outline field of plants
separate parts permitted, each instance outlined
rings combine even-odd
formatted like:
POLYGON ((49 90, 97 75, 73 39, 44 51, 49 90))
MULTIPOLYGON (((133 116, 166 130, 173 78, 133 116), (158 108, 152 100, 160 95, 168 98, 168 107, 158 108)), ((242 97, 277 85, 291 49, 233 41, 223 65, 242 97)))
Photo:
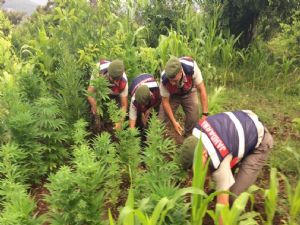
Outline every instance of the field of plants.
MULTIPOLYGON (((144 225, 169 224, 180 225, 219 224, 220 215, 225 225, 244 224, 300 224, 300 54, 300 2, 295 0, 251 1, 227 0, 223 1, 115 0, 108 1, 64 0, 53 0, 17 25, 13 24, 6 12, 0 11, 0 225, 100 225, 105 224, 144 225), (262 170, 256 183, 238 197, 232 206, 215 205, 217 193, 211 180, 205 179, 205 170, 200 159, 201 147, 197 148, 194 165, 194 174, 181 168, 179 159, 180 137, 174 137, 155 115, 150 119, 146 144, 142 145, 138 129, 128 129, 128 122, 124 121, 120 130, 106 129, 98 133, 94 132, 86 91, 92 74, 97 73, 96 63, 101 59, 123 59, 129 82, 140 73, 152 73, 158 81, 169 56, 191 56, 196 60, 202 72, 209 98, 209 110, 210 114, 241 109, 250 109, 257 113, 273 135, 275 144, 267 164, 262 170)), ((100 78, 95 81, 97 102, 100 107, 102 119, 119 122, 123 115, 113 101, 107 101, 109 92, 106 81, 100 78)), ((180 118, 183 112, 179 108, 177 113, 180 118)))

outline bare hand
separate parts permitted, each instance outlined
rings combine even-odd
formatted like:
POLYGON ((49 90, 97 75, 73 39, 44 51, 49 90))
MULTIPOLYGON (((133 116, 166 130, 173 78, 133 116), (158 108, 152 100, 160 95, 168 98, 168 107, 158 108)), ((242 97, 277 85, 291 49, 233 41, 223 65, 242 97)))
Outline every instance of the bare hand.
POLYGON ((173 125, 176 132, 181 136, 182 136, 183 130, 183 129, 180 124, 176 121, 175 121, 173 125))
POLYGON ((147 123, 150 115, 150 110, 145 111, 147 112, 142 113, 142 122, 145 127, 147 123))
POLYGON ((121 123, 116 123, 114 129, 116 130, 120 130, 121 128, 121 123))

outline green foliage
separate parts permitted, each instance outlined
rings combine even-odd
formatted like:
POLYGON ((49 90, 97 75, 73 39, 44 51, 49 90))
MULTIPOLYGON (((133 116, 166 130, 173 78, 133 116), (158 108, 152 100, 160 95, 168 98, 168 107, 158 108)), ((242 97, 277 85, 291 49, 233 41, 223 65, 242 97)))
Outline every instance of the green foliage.
POLYGON ((1 186, 1 195, 3 195, 5 200, 2 202, 3 208, 0 214, 0 223, 4 225, 38 225, 42 224, 44 220, 43 216, 38 217, 34 212, 36 208, 35 203, 32 198, 28 195, 24 186, 18 183, 11 182, 7 180, 1 186))
POLYGON ((300 154, 298 150, 299 148, 299 143, 295 142, 290 139, 284 141, 278 146, 274 149, 272 154, 271 155, 271 163, 272 167, 277 167, 280 171, 284 171, 286 173, 290 173, 294 174, 298 176, 300 175, 300 169, 298 165, 298 163, 300 159, 300 154))
POLYGON ((105 108, 105 104, 109 99, 109 95, 110 91, 109 86, 109 82, 104 76, 100 76, 98 75, 99 71, 95 69, 92 76, 96 77, 94 78, 96 79, 91 80, 91 85, 95 88, 95 92, 93 93, 88 93, 88 96, 90 96, 94 98, 97 102, 97 113, 102 117, 104 116, 105 108))
POLYGON ((63 57, 64 57, 61 63, 61 67, 55 74, 55 80, 57 84, 56 88, 57 94, 57 98, 59 102, 59 107, 62 114, 64 118, 68 125, 71 125, 84 116, 87 108, 86 101, 84 93, 83 79, 79 69, 75 66, 77 61, 68 53, 64 51, 63 57))
MULTIPOLYGON (((275 55, 276 57, 286 59, 283 57, 287 57, 288 63, 293 65, 294 64, 299 65, 300 63, 300 58, 299 54, 298 54, 300 50, 299 45, 300 41, 299 36, 300 38, 300 10, 296 11, 292 17, 292 21, 290 24, 286 24, 282 23, 281 26, 282 32, 278 33, 277 36, 270 40, 268 44, 272 51, 275 55)), ((292 66, 290 64, 287 69, 283 70, 285 75, 289 72, 288 68, 292 66)), ((282 64, 284 64, 284 60, 283 59, 282 64)))
POLYGON ((58 107, 58 103, 55 99, 51 98, 41 98, 36 101, 33 109, 36 117, 40 119, 35 123, 39 131, 37 138, 41 144, 42 154, 42 158, 44 166, 50 171, 59 167, 67 159, 68 155, 67 149, 64 146, 68 138, 66 130, 66 121, 62 118, 62 114, 58 107))
POLYGON ((167 0, 153 0, 149 1, 142 1, 143 3, 141 9, 141 16, 137 18, 140 19, 146 25, 148 32, 147 42, 150 47, 156 47, 158 44, 160 34, 161 35, 167 35, 169 30, 176 27, 177 21, 184 16, 185 12, 181 9, 190 3, 187 1, 183 1, 181 0, 177 1, 173 1, 171 5, 167 0))
POLYGON ((11 34, 12 26, 10 22, 7 18, 2 10, 0 12, 0 36, 1 38, 10 36, 11 34))
POLYGON ((26 180, 28 171, 26 167, 26 156, 27 158, 26 152, 18 147, 16 144, 12 143, 7 143, 9 144, 2 145, 0 149, 0 171, 1 177, 3 177, 0 182, 3 186, 3 182, 8 182, 6 181, 15 182, 23 182, 26 180), (7 179, 2 179, 5 178, 7 179))
POLYGON ((161 35, 159 39, 159 43, 157 49, 158 55, 160 59, 160 64, 164 66, 167 62, 169 59, 170 55, 176 56, 177 57, 186 55, 190 55, 191 51, 188 46, 188 43, 186 39, 187 38, 182 35, 176 33, 178 32, 174 31, 170 31, 168 35, 168 36, 161 35))
POLYGON ((253 219, 259 214, 255 212, 245 213, 243 215, 243 211, 244 212, 249 198, 249 194, 245 192, 244 192, 235 200, 231 208, 228 206, 220 205, 222 204, 217 204, 216 211, 216 215, 217 215, 214 219, 215 224, 219 224, 218 221, 219 216, 221 216, 223 224, 226 225, 250 224, 257 224, 257 222, 253 219))
POLYGON ((298 181, 295 188, 293 188, 290 184, 289 180, 283 174, 282 176, 285 182, 286 191, 288 195, 289 213, 289 224, 294 225, 298 224, 299 223, 300 207, 300 181, 298 181))
POLYGON ((82 145, 86 145, 87 144, 87 140, 86 139, 90 132, 86 131, 86 127, 88 126, 88 122, 87 122, 82 119, 79 119, 74 125, 74 127, 72 135, 74 143, 78 146, 82 145))
POLYGON ((74 169, 64 166, 55 174, 50 175, 47 187, 51 193, 46 198, 49 205, 49 219, 52 224, 62 225, 73 224, 103 224, 101 221, 101 211, 103 206, 104 194, 102 190, 105 177, 105 172, 104 167, 100 161, 97 161, 95 156, 87 146, 81 145, 74 150, 74 169))
POLYGON ((122 171, 121 170, 121 164, 119 156, 116 147, 115 143, 111 143, 111 137, 108 133, 104 132, 101 135, 96 137, 93 141, 93 149, 95 152, 97 159, 102 161, 105 166, 106 174, 107 178, 108 176, 110 178, 106 180, 104 187, 105 186, 104 190, 107 195, 107 202, 108 202, 114 205, 116 204, 120 196, 121 191, 120 188, 122 171))
POLYGON ((278 195, 278 187, 277 170, 274 168, 271 169, 270 180, 270 185, 269 189, 265 190, 265 209, 267 217, 267 221, 264 223, 269 225, 273 224, 273 220, 276 210, 278 195))
POLYGON ((136 177, 137 169, 141 161, 140 150, 140 139, 138 135, 139 135, 137 129, 125 129, 127 122, 122 125, 122 129, 116 131, 116 137, 118 141, 116 148, 120 158, 121 163, 123 166, 123 168, 129 166, 132 170, 132 175, 134 179, 136 177))
POLYGON ((205 179, 207 172, 209 163, 203 164, 202 157, 202 152, 203 150, 202 145, 200 141, 199 140, 195 149, 193 164, 193 170, 194 174, 192 182, 192 187, 201 190, 201 193, 195 193, 192 195, 191 206, 191 225, 202 224, 203 220, 206 213, 209 202, 212 201, 216 194, 217 193, 213 193, 209 196, 207 196, 204 191, 203 193, 204 187, 205 179))
POLYGON ((209 95, 209 111, 211 114, 215 114, 219 113, 223 111, 225 98, 224 96, 224 92, 226 91, 225 87, 221 86, 222 87, 217 87, 215 88, 213 93, 209 95))

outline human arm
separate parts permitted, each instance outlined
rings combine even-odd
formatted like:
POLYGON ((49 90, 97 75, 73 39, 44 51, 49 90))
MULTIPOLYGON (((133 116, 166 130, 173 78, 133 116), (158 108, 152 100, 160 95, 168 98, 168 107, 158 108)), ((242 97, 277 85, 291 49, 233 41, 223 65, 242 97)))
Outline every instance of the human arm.
POLYGON ((164 110, 171 122, 176 132, 180 135, 182 135, 183 129, 180 125, 176 120, 174 116, 174 114, 170 105, 169 98, 170 97, 162 97, 162 105, 164 110))
POLYGON ((135 98, 133 97, 132 96, 130 105, 129 110, 129 127, 131 128, 135 128, 137 116, 137 110, 134 104, 133 105, 135 98))
MULTIPOLYGON (((205 82, 202 82, 196 86, 197 89, 199 93, 199 99, 201 103, 202 108, 202 112, 204 113, 208 113, 208 102, 206 90, 204 83, 205 82)), ((202 115, 202 119, 205 119, 207 116, 206 115, 202 115)))
MULTIPOLYGON (((213 180, 215 181, 216 185, 216 190, 219 191, 229 191, 231 186, 235 183, 235 179, 234 179, 230 165, 230 163, 232 159, 232 154, 228 154, 221 163, 219 167, 213 174, 213 180)), ((229 206, 229 194, 227 193, 219 193, 217 197, 217 204, 221 204, 225 206, 229 206)), ((219 220, 219 224, 223 224, 222 218, 220 216, 219 220)))
MULTIPOLYGON (((124 113, 125 116, 127 112, 128 103, 127 100, 128 102, 128 97, 126 96, 120 96, 121 109, 124 113)), ((117 130, 121 128, 121 125, 125 118, 123 118, 125 117, 121 118, 121 121, 115 124, 115 129, 117 130)))
MULTIPOLYGON (((202 74, 196 62, 194 62, 194 71, 193 78, 195 85, 196 88, 199 93, 199 98, 202 108, 202 113, 208 113, 208 99, 205 85, 203 79, 202 74)), ((204 119, 207 117, 204 115, 202 115, 202 119, 204 119)))
MULTIPOLYGON (((88 98, 88 101, 91 106, 91 111, 93 115, 97 115, 97 103, 95 98, 91 96, 86 97, 88 98)), ((95 88, 93 86, 89 86, 87 90, 88 94, 96 93, 94 92, 96 91, 95 88)))

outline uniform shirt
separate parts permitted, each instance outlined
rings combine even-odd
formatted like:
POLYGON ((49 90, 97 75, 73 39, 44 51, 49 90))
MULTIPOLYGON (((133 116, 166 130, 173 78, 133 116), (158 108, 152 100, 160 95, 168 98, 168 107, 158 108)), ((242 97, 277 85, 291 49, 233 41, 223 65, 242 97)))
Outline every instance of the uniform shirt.
MULTIPOLYGON (((212 175, 214 182, 215 180, 216 186, 216 190, 218 191, 225 190, 229 190, 231 186, 235 183, 235 180, 231 169, 231 165, 230 164, 233 157, 232 154, 228 154, 223 160, 217 170, 214 171, 212 175)), ((249 110, 243 110, 254 122, 256 126, 258 134, 258 141, 256 146, 257 148, 260 144, 263 138, 264 134, 264 127, 258 119, 258 117, 256 114, 249 110)))
MULTIPOLYGON (((105 61, 97 63, 97 68, 99 68, 99 74, 95 77, 96 76, 92 75, 90 80, 91 81, 98 77, 101 74, 107 78, 108 79, 107 71, 108 67, 109 66, 111 62, 109 61, 105 61)), ((127 97, 128 95, 128 82, 127 77, 125 71, 122 76, 123 76, 123 79, 127 80, 125 88, 119 93, 119 96, 123 97, 127 97)), ((115 85, 114 83, 109 80, 109 81, 111 85, 115 85)), ((113 88, 109 88, 111 89, 111 94, 113 94, 112 89, 113 88)), ((90 85, 92 86, 91 83, 90 81, 90 85)))
MULTIPOLYGON (((195 87, 196 86, 200 84, 203 80, 202 74, 195 60, 194 63, 194 73, 192 77, 194 82, 195 87)), ((167 89, 163 84, 162 82, 162 78, 161 77, 160 84, 160 93, 162 97, 169 97, 170 95, 169 91, 167 89)), ((183 71, 183 76, 182 83, 178 86, 181 87, 183 86, 183 82, 187 82, 186 76, 184 72, 183 71)), ((163 72, 164 74, 164 71, 163 72)))
POLYGON ((147 111, 147 110, 160 104, 161 100, 159 89, 157 82, 155 80, 152 75, 148 74, 142 74, 136 78, 131 85, 130 89, 134 89, 129 91, 132 96, 130 105, 129 110, 129 118, 132 120, 136 120, 137 118, 138 111, 140 111, 143 113, 147 111), (151 99, 148 105, 142 106, 136 102, 135 97, 135 93, 138 86, 143 85, 141 84, 147 85, 150 91, 151 99))

